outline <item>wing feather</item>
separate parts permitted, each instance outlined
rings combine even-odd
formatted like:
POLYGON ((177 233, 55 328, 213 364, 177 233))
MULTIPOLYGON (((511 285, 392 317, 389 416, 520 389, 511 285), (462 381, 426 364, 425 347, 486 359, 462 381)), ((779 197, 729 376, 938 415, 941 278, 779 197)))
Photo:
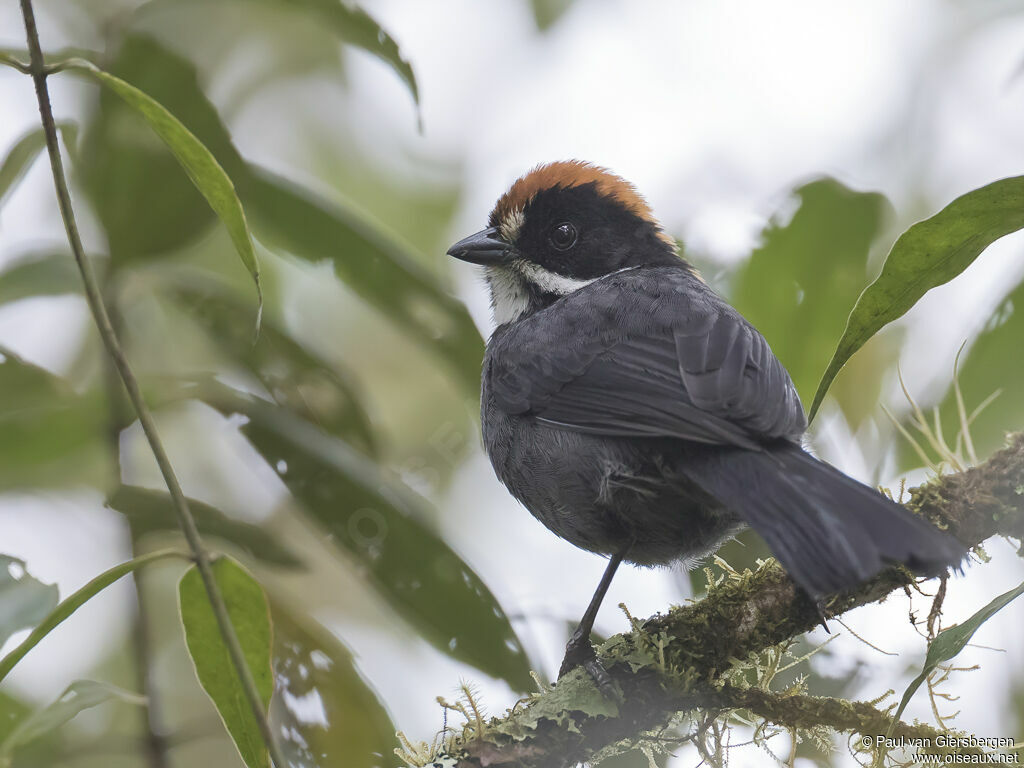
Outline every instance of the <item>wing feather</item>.
POLYGON ((683 266, 629 270, 595 281, 525 320, 499 329, 489 344, 486 386, 497 405, 508 413, 533 416, 541 422, 562 428, 604 435, 677 438, 696 442, 756 448, 774 439, 798 440, 806 425, 803 409, 789 376, 758 331, 683 266))

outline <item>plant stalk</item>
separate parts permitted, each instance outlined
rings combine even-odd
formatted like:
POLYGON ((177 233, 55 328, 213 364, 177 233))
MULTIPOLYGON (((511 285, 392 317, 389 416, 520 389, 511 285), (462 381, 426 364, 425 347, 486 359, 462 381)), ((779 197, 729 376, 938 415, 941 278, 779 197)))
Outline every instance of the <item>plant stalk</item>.
POLYGON ((139 385, 111 324, 91 262, 86 258, 74 214, 59 149, 56 130, 47 85, 47 71, 42 53, 31 0, 20 0, 30 55, 29 70, 34 83, 60 210, 72 251, 83 280, 87 301, 102 340, 117 369, 174 503, 183 534, 194 557, 222 637, 251 709, 274 764, 280 768, 286 768, 255 683, 212 570, 210 558, 203 546, 199 532, 175 473, 161 441, 152 415, 142 395, 139 385))

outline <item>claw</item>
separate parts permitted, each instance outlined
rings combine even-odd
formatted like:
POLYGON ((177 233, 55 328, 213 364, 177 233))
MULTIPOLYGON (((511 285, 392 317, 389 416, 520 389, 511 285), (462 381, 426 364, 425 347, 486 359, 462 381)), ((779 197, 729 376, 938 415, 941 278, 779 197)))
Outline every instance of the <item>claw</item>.
POLYGON ((829 634, 831 633, 827 624, 826 607, 825 602, 823 598, 820 598, 815 601, 815 607, 816 607, 820 623, 823 629, 829 634))
POLYGON ((572 637, 566 647, 566 653, 559 670, 558 678, 560 679, 577 667, 582 667, 592 679, 602 694, 607 698, 615 700, 620 697, 608 672, 599 661, 595 651, 588 638, 584 638, 577 632, 572 637))

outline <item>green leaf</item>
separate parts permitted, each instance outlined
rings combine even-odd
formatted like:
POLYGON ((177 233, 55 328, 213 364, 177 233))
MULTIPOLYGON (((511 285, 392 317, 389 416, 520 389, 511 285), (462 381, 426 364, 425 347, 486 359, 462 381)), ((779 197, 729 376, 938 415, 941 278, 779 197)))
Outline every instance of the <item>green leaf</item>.
MULTIPOLYGON (((20 59, 12 53, 7 50, 0 50, 0 63, 13 68, 23 73, 28 74, 29 70, 28 64, 24 61, 20 59)), ((21 52, 23 56, 27 59, 27 52, 21 52)))
MULTIPOLYGON (((86 48, 74 46, 65 46, 50 52, 43 52, 44 65, 50 66, 66 59, 76 57, 91 60, 100 60, 101 54, 97 51, 86 48)), ((11 47, 0 47, 0 62, 16 68, 28 69, 31 56, 27 48, 11 47)))
POLYGON ((0 274, 0 305, 28 298, 43 296, 51 296, 82 292, 82 280, 72 255, 67 252, 29 254, 15 260, 0 274))
POLYGON ((997 597, 963 623, 949 628, 939 633, 930 643, 922 672, 907 686, 889 729, 889 736, 913 695, 938 665, 950 660, 960 653, 980 626, 1012 601, 1024 593, 1024 582, 1017 587, 997 597))
POLYGON ((9 736, 21 721, 30 715, 33 710, 21 697, 15 696, 13 692, 9 690, 0 690, 0 744, 6 741, 9 736))
POLYGON ((335 637, 301 611, 290 611, 285 600, 271 600, 271 609, 275 630, 275 675, 277 688, 281 694, 275 720, 283 737, 282 749, 293 768, 325 768, 330 765, 348 768, 376 768, 381 765, 382 756, 389 756, 398 744, 395 737, 396 728, 377 696, 359 674, 351 652, 335 637), (308 716, 310 703, 319 706, 325 722, 308 716))
MULTIPOLYGON (((26 133, 15 142, 0 167, 0 207, 17 184, 25 175, 38 155, 46 146, 45 135, 41 127, 26 133)), ((77 137, 77 125, 69 122, 57 122, 56 127, 64 136, 65 143, 69 150, 73 150, 77 137)))
POLYGON ((24 561, 7 555, 0 555, 0 647, 16 632, 36 626, 58 604, 58 587, 54 584, 44 584, 28 574, 24 561))
MULTIPOLYGON (((483 341, 465 307, 453 297, 405 249, 358 214, 253 165, 244 163, 217 113, 203 93, 193 65, 150 38, 135 34, 123 44, 116 71, 130 72, 147 91, 170 107, 212 152, 234 181, 248 216, 262 242, 312 263, 331 262, 338 278, 381 313, 451 365, 466 391, 478 392, 483 341)), ((159 164, 160 153, 135 138, 124 140, 125 127, 114 105, 101 99, 100 116, 89 130, 83 157, 83 174, 108 235, 115 262, 121 253, 161 253, 181 246, 203 228, 196 216, 209 210, 207 205, 193 212, 191 189, 175 194, 175 177, 159 164), (151 184, 153 178, 163 179, 160 185, 151 184)))
MULTIPOLYGON (((969 414, 993 394, 999 393, 976 417, 970 427, 970 436, 978 456, 987 456, 1004 445, 1007 433, 1024 428, 1024 388, 1019 384, 1024 378, 1024 355, 1020 354, 1021 342, 1024 337, 1024 282, 1022 282, 999 304, 989 321, 969 348, 965 358, 960 365, 958 377, 966 409, 969 414)), ((951 385, 940 407, 941 422, 948 436, 956 431, 959 419, 955 393, 951 385)), ((913 464, 911 450, 907 450, 908 464, 913 464)))
POLYGON ((402 55, 395 40, 362 8, 341 0, 269 0, 274 3, 316 15, 345 42, 363 49, 390 65, 410 91, 414 101, 418 106, 419 100, 418 86, 411 66, 402 55))
MULTIPOLYGON (((222 638, 201 577, 196 567, 191 567, 179 582, 179 605, 186 643, 200 683, 214 704, 246 765, 250 768, 270 768, 270 759, 259 728, 222 638)), ((264 707, 268 706, 273 690, 273 678, 271 666, 271 625, 267 600, 262 588, 249 572, 231 558, 223 557, 212 564, 216 582, 222 592, 229 616, 240 641, 246 662, 253 676, 264 707)))
POLYGON ((849 358, 882 327, 906 313, 928 290, 951 280, 962 272, 995 240, 1024 227, 1024 175, 1000 180, 959 197, 937 214, 912 226, 897 239, 877 279, 864 290, 849 316, 845 330, 818 386, 810 411, 812 420, 832 381, 849 358))
POLYGON ((202 399, 225 414, 242 413, 250 420, 240 430, 284 482, 298 502, 327 531, 330 542, 358 562, 377 591, 436 648, 491 675, 505 680, 517 691, 530 689, 529 662, 501 606, 476 574, 427 524, 426 502, 340 440, 334 439, 307 423, 268 403, 222 388, 206 390, 202 399))
POLYGON ((241 364, 255 376, 279 405, 339 437, 368 455, 375 455, 377 442, 369 416, 361 403, 362 397, 350 375, 339 371, 309 351, 272 318, 265 318, 259 339, 253 344, 250 326, 244 322, 240 304, 232 292, 222 289, 213 279, 190 280, 178 279, 169 291, 190 320, 198 324, 229 358, 241 364))
POLYGON ((572 6, 574 0, 528 0, 537 29, 542 32, 548 31, 572 6))
POLYGON ((449 362, 467 391, 478 392, 483 340, 464 306, 438 286, 436 280, 416 264, 399 246, 351 211, 325 201, 285 180, 252 165, 249 177, 239 181, 239 190, 262 241, 313 263, 330 262, 340 279, 394 322, 449 362))
POLYGON ((761 245, 738 271, 729 299, 765 336, 777 356, 785 365, 806 405, 844 324, 847 309, 858 297, 865 279, 871 244, 879 234, 889 206, 880 194, 852 191, 833 179, 820 179, 801 186, 794 192, 800 206, 785 226, 771 221, 762 234, 761 245))
MULTIPOLYGON (((194 499, 188 499, 188 506, 203 537, 215 536, 235 544, 252 556, 271 564, 293 567, 300 565, 302 561, 275 537, 259 526, 232 519, 216 508, 194 499)), ((138 538, 153 531, 170 532, 180 532, 179 519, 170 495, 165 491, 122 485, 107 501, 107 506, 122 513, 128 518, 133 535, 138 538)))
POLYGON ((0 747, 0 760, 7 758, 18 748, 62 726, 84 710, 112 700, 142 706, 146 704, 145 697, 104 682, 85 680, 79 680, 71 684, 56 701, 30 715, 14 729, 0 747))
POLYGON ((24 641, 0 660, 0 682, 4 679, 18 662, 45 637, 91 598, 127 574, 147 564, 166 558, 189 558, 189 556, 177 550, 158 550, 117 565, 94 578, 59 604, 56 604, 56 586, 52 587, 54 607, 45 615, 37 619, 38 624, 24 641))
POLYGON ((168 147, 190 179, 226 227, 237 252, 253 280, 257 290, 259 308, 262 309, 262 293, 258 264, 251 235, 242 206, 231 180, 209 149, 170 112, 158 102, 138 88, 84 60, 72 59, 61 64, 59 69, 67 69, 87 75, 118 96, 144 118, 150 127, 168 147))
MULTIPOLYGON (((86 127, 80 168, 83 186, 103 226, 114 266, 165 255, 204 235, 217 217, 190 179, 180 172, 178 161, 135 109, 112 91, 101 88, 96 106, 86 127)), ((146 35, 134 33, 125 36, 108 68, 111 73, 127 79, 165 106, 204 144, 233 178, 240 161, 235 158, 229 135, 214 107, 203 95, 193 65, 146 35)))
POLYGON ((24 360, 0 345, 0 447, 0 490, 64 487, 83 484, 99 484, 110 476, 110 454, 104 434, 106 407, 99 393, 76 394, 66 381, 24 360))

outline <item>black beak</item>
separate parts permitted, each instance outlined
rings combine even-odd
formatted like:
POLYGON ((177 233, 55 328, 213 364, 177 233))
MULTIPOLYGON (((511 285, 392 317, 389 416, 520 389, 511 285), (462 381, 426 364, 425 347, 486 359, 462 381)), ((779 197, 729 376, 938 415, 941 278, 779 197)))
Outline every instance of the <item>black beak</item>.
POLYGON ((452 257, 471 263, 483 265, 495 265, 507 263, 517 256, 513 247, 498 237, 497 228, 491 227, 469 236, 455 243, 447 252, 452 257))

